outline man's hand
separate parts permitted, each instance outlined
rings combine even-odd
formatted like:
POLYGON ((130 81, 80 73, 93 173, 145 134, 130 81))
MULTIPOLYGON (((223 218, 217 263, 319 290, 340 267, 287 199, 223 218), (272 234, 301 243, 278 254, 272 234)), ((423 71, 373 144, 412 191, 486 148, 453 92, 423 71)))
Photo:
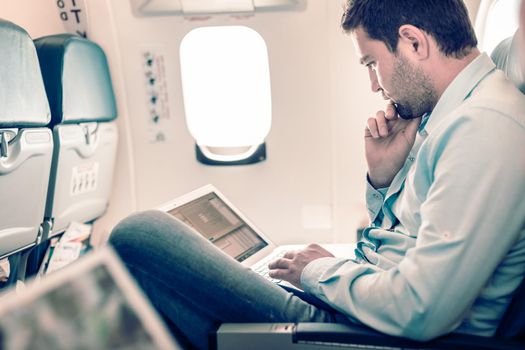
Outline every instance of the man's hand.
POLYGON ((271 278, 281 279, 289 282, 295 286, 302 289, 300 280, 302 272, 306 265, 312 261, 324 257, 333 257, 333 254, 316 244, 310 244, 305 249, 294 251, 286 252, 283 257, 270 262, 268 266, 270 270, 269 274, 271 278))
POLYGON ((391 184, 392 180, 402 167, 414 143, 421 118, 416 118, 409 120, 401 119, 398 115, 393 104, 389 104, 385 111, 378 111, 375 118, 369 118, 365 132, 365 153, 369 171, 369 179, 371 183, 376 189, 387 187, 391 184))

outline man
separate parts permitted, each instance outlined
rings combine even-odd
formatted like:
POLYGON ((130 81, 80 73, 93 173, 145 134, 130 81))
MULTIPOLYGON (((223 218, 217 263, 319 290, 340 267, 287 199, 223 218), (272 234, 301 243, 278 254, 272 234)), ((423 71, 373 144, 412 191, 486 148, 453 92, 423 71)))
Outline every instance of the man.
POLYGON ((271 276, 284 279, 306 291, 291 293, 261 278, 220 252, 211 244, 168 215, 156 212, 138 213, 118 225, 112 234, 111 241, 156 307, 171 323, 176 333, 185 337, 196 347, 206 348, 206 333, 224 322, 359 322, 389 334, 424 340, 454 331, 491 336, 525 272, 525 195, 525 162, 522 157, 525 146, 525 98, 494 66, 488 57, 476 49, 477 42, 462 0, 350 0, 344 14, 342 26, 352 37, 362 63, 369 70, 372 91, 381 93, 390 105, 369 120, 365 131, 369 189, 366 198, 372 224, 366 231, 356 250, 357 259, 336 258, 316 244, 270 263, 271 276))

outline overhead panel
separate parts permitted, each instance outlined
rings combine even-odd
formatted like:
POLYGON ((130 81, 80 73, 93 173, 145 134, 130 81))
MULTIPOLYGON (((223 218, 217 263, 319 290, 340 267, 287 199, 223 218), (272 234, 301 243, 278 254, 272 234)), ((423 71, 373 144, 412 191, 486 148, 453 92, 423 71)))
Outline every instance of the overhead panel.
POLYGON ((210 0, 181 0, 184 14, 189 14, 216 13, 227 13, 250 12, 254 12, 254 6, 252 0, 228 0, 224 1, 210 0))
POLYGON ((136 16, 185 15, 217 14, 240 13, 252 13, 256 11, 288 10, 300 7, 305 4, 306 0, 130 0, 136 16))
POLYGON ((182 5, 180 0, 132 0, 133 6, 137 14, 145 16, 166 15, 179 15, 183 14, 182 9, 182 5))
POLYGON ((254 7, 259 10, 283 10, 297 8, 300 3, 305 3, 306 0, 301 1, 299 0, 253 0, 254 7))

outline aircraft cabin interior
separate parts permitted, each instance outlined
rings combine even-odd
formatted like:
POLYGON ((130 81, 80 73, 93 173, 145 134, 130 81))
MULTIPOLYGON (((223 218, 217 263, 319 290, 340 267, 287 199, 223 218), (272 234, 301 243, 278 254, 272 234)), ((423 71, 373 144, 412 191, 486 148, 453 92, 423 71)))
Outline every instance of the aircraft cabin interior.
MULTIPOLYGON (((132 213, 160 209, 187 224, 244 266, 253 263, 258 250, 285 245, 319 244, 339 247, 351 255, 371 223, 364 133, 370 118, 386 107, 385 95, 377 92, 351 36, 340 27, 346 0, 3 0, 0 4, 0 290, 0 349, 191 349, 177 335, 120 260, 108 241, 114 228, 132 213)), ((514 349, 525 348, 525 283, 521 283, 494 337, 454 333, 433 340, 409 339, 373 327, 323 323, 223 323, 210 338, 209 349, 486 349, 514 349)), ((463 0, 478 41, 478 47, 525 94, 525 49, 520 52, 520 0, 463 0)), ((515 160, 525 166, 525 149, 516 149, 515 160)), ((525 273, 524 251, 515 259, 525 273)), ((525 237, 525 216, 521 221, 521 238, 525 237)), ((513 188, 525 198, 525 188, 513 188)))

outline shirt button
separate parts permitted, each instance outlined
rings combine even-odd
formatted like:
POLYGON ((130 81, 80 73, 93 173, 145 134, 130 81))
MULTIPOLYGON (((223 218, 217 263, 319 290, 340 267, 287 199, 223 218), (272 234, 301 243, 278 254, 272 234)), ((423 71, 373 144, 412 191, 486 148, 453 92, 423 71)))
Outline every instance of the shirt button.
POLYGON ((377 199, 381 199, 381 196, 375 193, 373 194, 373 198, 377 199))
POLYGON ((412 162, 415 160, 415 157, 411 156, 410 157, 409 155, 408 160, 412 162))

